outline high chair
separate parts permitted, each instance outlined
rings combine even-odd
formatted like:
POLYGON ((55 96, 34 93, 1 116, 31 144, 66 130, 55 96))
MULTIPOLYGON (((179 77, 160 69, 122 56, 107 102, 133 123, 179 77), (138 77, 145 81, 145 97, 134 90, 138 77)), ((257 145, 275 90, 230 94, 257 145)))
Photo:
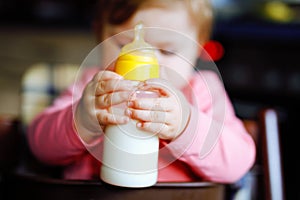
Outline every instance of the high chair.
MULTIPOLYGON (((44 199, 128 199, 132 200, 137 199, 165 199, 184 199, 227 200, 226 196, 226 185, 209 182, 169 183, 158 183, 152 187, 140 189, 134 189, 122 188, 108 185, 100 181, 65 180, 61 179, 60 168, 58 167, 45 166, 34 159, 29 150, 24 135, 24 129, 38 113, 48 106, 55 97, 59 93, 74 81, 79 66, 73 65, 49 65, 44 63, 40 63, 30 68, 24 75, 22 82, 21 107, 21 115, 16 122, 10 122, 14 124, 9 131, 0 128, 0 148, 6 140, 2 138, 10 138, 14 136, 21 138, 21 142, 14 146, 14 151, 9 151, 8 154, 17 151, 20 153, 11 155, 18 158, 13 160, 14 167, 7 168, 0 181, 2 190, 0 196, 11 199, 17 198, 44 199), (20 125, 21 129, 15 129, 15 123, 20 125), (19 163, 14 163, 17 159, 19 163)), ((251 192, 255 199, 265 199, 269 200, 280 199, 284 199, 284 194, 281 168, 278 124, 276 111, 272 109, 263 109, 260 114, 257 120, 244 120, 245 126, 255 141, 257 145, 258 156, 255 165, 251 171, 255 179, 251 192)), ((6 157, 0 157, 1 162, 13 162, 6 157)), ((5 152, 9 149, 0 149, 5 152)))
POLYGON ((247 196, 232 198, 235 200, 285 200, 285 194, 283 174, 281 150, 280 135, 280 130, 279 123, 278 114, 275 109, 270 108, 266 108, 261 110, 257 115, 257 120, 251 120, 245 119, 243 120, 245 127, 249 133, 253 138, 256 144, 257 148, 257 153, 255 165, 253 166, 248 175, 249 176, 244 178, 250 180, 251 183, 246 190, 251 193, 247 196))

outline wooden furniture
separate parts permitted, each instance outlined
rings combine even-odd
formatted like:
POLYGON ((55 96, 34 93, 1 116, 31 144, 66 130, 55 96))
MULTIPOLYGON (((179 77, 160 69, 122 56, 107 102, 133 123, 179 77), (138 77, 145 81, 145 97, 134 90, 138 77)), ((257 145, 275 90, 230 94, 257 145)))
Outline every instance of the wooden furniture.
POLYGON ((277 113, 273 110, 267 110, 262 113, 261 117, 263 120, 262 129, 261 133, 266 133, 262 137, 261 147, 262 147, 263 162, 262 166, 263 166, 264 173, 265 195, 266 193, 265 199, 270 200, 280 200, 285 199, 284 193, 284 189, 283 174, 281 152, 279 131, 278 122, 278 118, 277 113))
POLYGON ((244 124, 246 128, 251 135, 253 137, 257 147, 257 153, 256 162, 251 171, 251 175, 254 181, 254 185, 251 189, 251 197, 248 199, 263 200, 281 200, 285 199, 285 194, 283 174, 281 151, 280 137, 279 133, 280 133, 278 118, 278 113, 273 109, 269 108, 267 109, 263 109, 258 113, 257 120, 244 120, 244 124))
POLYGON ((225 190, 223 185, 206 182, 178 183, 159 183, 151 187, 143 188, 127 188, 112 186, 99 181, 76 181, 74 180, 70 181, 46 177, 21 174, 12 174, 5 179, 6 183, 4 187, 4 195, 5 199, 19 199, 23 198, 32 199, 46 199, 44 200, 63 199, 65 200, 70 199, 102 199, 125 200, 138 200, 142 199, 145 200, 160 199, 167 200, 180 199, 185 200, 187 199, 192 200, 196 199, 217 200, 223 200, 225 190))

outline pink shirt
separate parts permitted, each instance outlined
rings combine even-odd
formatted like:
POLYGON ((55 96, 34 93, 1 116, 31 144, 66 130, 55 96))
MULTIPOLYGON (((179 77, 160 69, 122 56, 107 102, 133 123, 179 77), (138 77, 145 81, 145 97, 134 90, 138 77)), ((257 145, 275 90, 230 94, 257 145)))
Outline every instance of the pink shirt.
MULTIPOLYGON (((236 181, 242 177, 253 165, 255 158, 255 144, 251 137, 246 131, 240 119, 236 117, 231 103, 225 91, 222 83, 216 74, 210 71, 202 71, 194 76, 187 87, 182 89, 182 91, 190 102, 191 106, 191 115, 189 123, 183 133, 173 141, 169 142, 161 140, 160 147, 164 149, 159 155, 159 166, 158 181, 163 182, 204 180, 225 183, 231 183, 236 181)), ((78 136, 74 128, 72 104, 74 92, 76 91, 74 102, 81 95, 82 91, 87 83, 97 71, 93 69, 87 71, 81 80, 77 82, 75 90, 72 86, 58 98, 54 101, 53 105, 48 108, 38 115, 30 125, 27 134, 30 147, 35 156, 43 162, 52 165, 60 165, 65 166, 64 175, 66 179, 95 179, 99 178, 101 162, 97 160, 91 151, 96 152, 101 157, 103 134, 97 141, 90 145, 84 145, 82 141, 78 136)))

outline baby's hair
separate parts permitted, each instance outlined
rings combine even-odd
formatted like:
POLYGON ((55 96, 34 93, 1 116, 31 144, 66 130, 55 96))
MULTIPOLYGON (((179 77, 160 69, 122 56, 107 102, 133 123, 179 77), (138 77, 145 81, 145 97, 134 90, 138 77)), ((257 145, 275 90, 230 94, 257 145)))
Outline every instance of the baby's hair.
POLYGON ((101 32, 106 24, 113 25, 119 25, 124 23, 132 17, 138 9, 145 7, 154 6, 159 6, 167 8, 169 4, 170 6, 175 1, 181 1, 185 3, 191 15, 191 19, 195 20, 196 25, 199 31, 199 42, 205 42, 210 38, 213 20, 213 11, 209 0, 98 0, 98 4, 96 9, 95 18, 95 23, 97 27, 97 34, 99 38, 102 38, 102 34, 101 32))

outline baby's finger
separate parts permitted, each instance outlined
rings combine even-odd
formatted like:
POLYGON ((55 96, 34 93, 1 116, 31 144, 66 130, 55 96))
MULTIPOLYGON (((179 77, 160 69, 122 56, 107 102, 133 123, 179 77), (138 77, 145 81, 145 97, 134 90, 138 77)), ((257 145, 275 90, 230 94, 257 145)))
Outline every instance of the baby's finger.
POLYGON ((140 82, 136 81, 124 80, 112 79, 110 80, 102 80, 98 81, 98 85, 97 83, 95 94, 96 96, 101 95, 108 93, 110 93, 116 91, 129 90, 133 91, 136 89, 140 82))
POLYGON ((97 115, 96 115, 99 122, 99 124, 103 125, 112 124, 124 124, 128 122, 129 122, 130 119, 126 116, 122 115, 118 115, 109 113, 98 112, 97 115))
POLYGON ((99 96, 98 95, 95 99, 95 104, 96 108, 101 109, 107 108, 113 105, 119 104, 128 101, 132 93, 129 91, 119 91, 121 92, 110 93, 99 96))
POLYGON ((171 116, 170 113, 166 112, 156 111, 142 110, 130 109, 130 108, 126 110, 126 115, 129 116, 134 119, 141 121, 159 123, 168 123, 173 121, 174 116, 171 116))
POLYGON ((171 140, 176 137, 175 132, 170 129, 173 129, 169 126, 163 123, 159 123, 143 122, 138 122, 137 125, 138 128, 144 131, 150 132, 159 136, 159 138, 166 140, 171 140))
POLYGON ((148 90, 150 90, 159 91, 162 96, 169 96, 174 95, 174 92, 172 92, 176 89, 166 80, 162 79, 149 79, 144 82, 143 89, 148 90))
POLYGON ((98 72, 95 76, 94 74, 93 81, 95 81, 96 82, 102 80, 118 79, 123 79, 123 76, 120 75, 114 72, 110 71, 102 71, 98 72))
POLYGON ((158 111, 163 111, 168 112, 174 110, 176 107, 176 105, 180 104, 179 99, 177 103, 177 104, 169 98, 164 98, 164 97, 162 98, 140 98, 132 100, 128 102, 128 106, 137 109, 147 110, 158 111))

